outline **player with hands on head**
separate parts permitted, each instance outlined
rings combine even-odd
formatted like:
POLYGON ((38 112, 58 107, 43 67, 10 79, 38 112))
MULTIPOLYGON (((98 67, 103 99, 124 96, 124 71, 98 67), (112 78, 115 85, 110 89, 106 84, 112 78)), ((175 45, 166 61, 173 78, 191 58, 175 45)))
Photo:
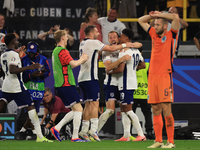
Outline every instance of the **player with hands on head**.
POLYGON ((177 44, 177 33, 179 29, 179 18, 178 14, 170 13, 161 13, 157 11, 150 11, 149 15, 145 15, 139 18, 138 22, 145 31, 148 32, 151 37, 152 43, 152 47, 150 63, 148 81, 148 92, 149 96, 148 103, 150 103, 152 107, 153 113, 153 123, 155 135, 155 143, 147 148, 155 148, 159 147, 166 148, 175 148, 174 139, 174 120, 171 109, 171 105, 173 101, 173 93, 172 74, 172 70, 173 56, 175 52, 177 44), (166 145, 163 144, 162 134, 163 122, 161 113, 163 113, 165 120, 167 135, 168 140, 166 145), (151 19, 155 19, 154 26, 155 27, 151 27, 148 23, 151 19), (167 30, 168 24, 168 20, 171 20, 171 28, 169 31, 167 30))

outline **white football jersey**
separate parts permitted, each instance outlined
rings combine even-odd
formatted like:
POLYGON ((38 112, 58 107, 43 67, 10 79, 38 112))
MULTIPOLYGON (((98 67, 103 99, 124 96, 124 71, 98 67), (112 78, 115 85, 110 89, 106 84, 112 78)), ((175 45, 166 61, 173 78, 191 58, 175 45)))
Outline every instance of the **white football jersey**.
POLYGON ((21 68, 21 61, 18 53, 13 50, 9 49, 8 48, 1 56, 1 62, 2 68, 5 74, 5 79, 3 81, 2 90, 3 92, 12 93, 17 93, 22 92, 22 88, 26 89, 22 80, 22 73, 16 74, 10 74, 9 69, 10 65, 14 65, 18 67, 19 68, 21 68), (21 87, 22 86, 24 87, 21 87))
POLYGON ((119 58, 120 58, 125 55, 127 54, 131 56, 132 56, 130 61, 127 61, 125 65, 124 70, 121 74, 120 72, 119 78, 119 82, 118 89, 121 90, 132 90, 137 89, 137 81, 136 70, 139 63, 144 61, 144 60, 139 50, 137 49, 132 49, 132 48, 125 51, 123 49, 119 54, 119 58))
MULTIPOLYGON (((111 63, 117 61, 118 59, 119 51, 110 52, 108 51, 103 51, 102 54, 103 62, 105 63, 107 61, 111 61, 111 63)), ((106 76, 104 80, 104 84, 107 85, 111 85, 118 86, 118 78, 119 74, 113 74, 107 75, 106 73, 106 76)))
POLYGON ((126 27, 122 22, 117 19, 117 20, 113 22, 109 22, 108 19, 108 17, 101 17, 99 19, 98 17, 98 22, 101 26, 102 28, 102 35, 103 39, 102 40, 104 44, 109 45, 108 38, 108 33, 111 31, 115 31, 119 33, 117 34, 121 34, 123 29, 127 28, 126 27))
POLYGON ((98 51, 101 51, 105 46, 105 44, 104 44, 98 40, 84 39, 80 44, 79 49, 79 53, 81 57, 82 53, 84 53, 89 56, 89 58, 85 63, 81 64, 78 78, 78 82, 94 80, 98 80, 98 51))

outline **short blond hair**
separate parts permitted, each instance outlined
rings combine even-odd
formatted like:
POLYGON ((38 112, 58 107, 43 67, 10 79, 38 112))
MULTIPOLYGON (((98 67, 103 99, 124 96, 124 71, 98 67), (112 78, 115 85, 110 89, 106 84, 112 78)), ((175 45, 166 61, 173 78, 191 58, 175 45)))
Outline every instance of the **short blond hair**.
POLYGON ((59 30, 54 33, 54 38, 57 44, 58 43, 61 41, 61 37, 67 34, 68 33, 64 30, 59 30))

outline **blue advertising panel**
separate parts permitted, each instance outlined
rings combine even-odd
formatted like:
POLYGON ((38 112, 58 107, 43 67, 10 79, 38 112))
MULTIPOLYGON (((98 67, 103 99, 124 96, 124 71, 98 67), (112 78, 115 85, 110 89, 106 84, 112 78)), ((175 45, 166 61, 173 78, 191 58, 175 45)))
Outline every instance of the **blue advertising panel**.
POLYGON ((16 115, 14 114, 0 114, 0 137, 8 139, 15 139, 16 123, 16 115))
MULTIPOLYGON (((177 103, 200 103, 200 59, 174 59, 174 65, 173 63, 174 71, 173 76, 174 96, 174 102, 177 103)), ((53 89, 54 82, 53 75, 53 71, 50 76, 46 80, 46 86, 51 87, 49 88, 53 89)), ((74 74, 77 84, 77 80, 80 67, 77 67, 73 69, 74 74)), ((49 59, 49 62, 51 66, 51 59, 49 59)), ((144 61, 148 61, 150 60, 146 60, 144 61)))
POLYGON ((200 103, 200 59, 174 59, 174 66, 173 64, 174 70, 173 78, 174 92, 174 101, 178 103, 178 102, 185 103, 195 102, 200 103))

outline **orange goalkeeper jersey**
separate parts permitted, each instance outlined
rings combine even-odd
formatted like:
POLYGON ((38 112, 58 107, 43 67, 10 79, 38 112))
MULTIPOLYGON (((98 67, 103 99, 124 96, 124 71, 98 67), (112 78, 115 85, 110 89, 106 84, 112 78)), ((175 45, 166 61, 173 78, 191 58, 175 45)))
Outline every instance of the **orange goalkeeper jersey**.
POLYGON ((172 73, 172 68, 173 56, 176 49, 177 43, 177 35, 178 29, 177 31, 172 29, 169 31, 167 31, 161 38, 158 34, 157 35, 154 27, 150 27, 148 30, 149 35, 151 36, 152 44, 151 57, 150 62, 149 73, 152 74, 153 74, 172 73))

